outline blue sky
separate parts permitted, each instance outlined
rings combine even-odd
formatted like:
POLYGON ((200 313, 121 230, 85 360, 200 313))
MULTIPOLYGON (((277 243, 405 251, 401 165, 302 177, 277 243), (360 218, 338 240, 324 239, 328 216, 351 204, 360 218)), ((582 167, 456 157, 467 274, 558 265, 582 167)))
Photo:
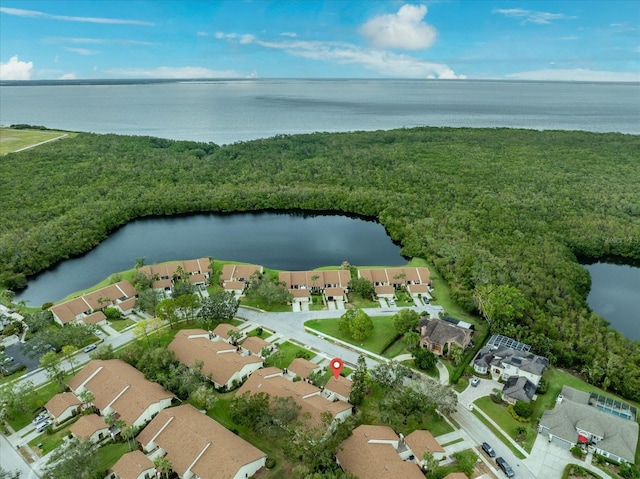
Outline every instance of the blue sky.
POLYGON ((2 0, 0 7, 0 79, 8 80, 123 78, 440 78, 613 81, 640 81, 640 0, 494 1, 482 0, 407 2, 391 0, 248 0, 218 1, 114 0, 30 1, 2 0))

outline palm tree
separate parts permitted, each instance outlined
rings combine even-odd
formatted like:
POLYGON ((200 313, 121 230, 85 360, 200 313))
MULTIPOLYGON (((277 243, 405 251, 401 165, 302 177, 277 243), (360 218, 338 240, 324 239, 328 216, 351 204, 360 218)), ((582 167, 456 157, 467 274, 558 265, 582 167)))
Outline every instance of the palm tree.
POLYGON ((153 461, 154 466, 161 475, 161 477, 164 477, 168 479, 170 473, 172 469, 172 465, 170 461, 164 456, 157 456, 153 461))

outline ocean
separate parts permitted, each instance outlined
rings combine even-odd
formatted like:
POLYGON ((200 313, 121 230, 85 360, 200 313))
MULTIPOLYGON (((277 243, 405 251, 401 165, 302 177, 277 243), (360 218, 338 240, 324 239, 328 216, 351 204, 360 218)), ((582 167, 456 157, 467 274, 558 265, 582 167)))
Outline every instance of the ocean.
POLYGON ((480 127, 504 127, 543 130, 575 130, 640 134, 640 83, 576 83, 554 82, 394 80, 265 80, 167 81, 32 82, 28 83, 3 82, 0 87, 0 125, 23 123, 64 130, 150 136, 226 144, 285 134, 321 132, 385 130, 421 126, 480 127))

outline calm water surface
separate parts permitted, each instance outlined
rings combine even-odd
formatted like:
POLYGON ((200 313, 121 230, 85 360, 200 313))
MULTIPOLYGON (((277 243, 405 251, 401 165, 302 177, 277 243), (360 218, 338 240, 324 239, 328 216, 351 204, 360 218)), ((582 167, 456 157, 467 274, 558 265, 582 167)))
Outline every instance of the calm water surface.
POLYGON ((591 275, 592 281, 592 288, 587 300, 590 307, 597 313, 608 320, 613 328, 617 330, 629 339, 640 340, 640 265, 636 266, 607 263, 596 263, 585 266, 591 275))
POLYGON ((28 288, 16 296, 16 300, 25 300, 29 306, 36 306, 49 301, 55 302, 76 291, 92 286, 113 273, 132 268, 136 257, 146 257, 147 264, 180 259, 207 257, 258 264, 270 268, 286 270, 306 270, 328 265, 340 265, 344 260, 355 266, 376 265, 396 266, 406 264, 406 260, 400 255, 400 247, 392 242, 385 229, 377 222, 337 215, 316 216, 273 213, 243 213, 230 215, 202 214, 183 216, 139 219, 125 225, 97 247, 81 257, 67 260, 31 279, 28 288))
POLYGON ((56 85, 0 86, 0 124, 25 123, 66 130, 151 136, 225 144, 283 134, 390 129, 421 126, 480 127, 505 127, 535 129, 578 130, 640 134, 640 83, 596 83, 489 81, 348 80, 248 80, 230 81, 79 85, 66 82, 56 85))

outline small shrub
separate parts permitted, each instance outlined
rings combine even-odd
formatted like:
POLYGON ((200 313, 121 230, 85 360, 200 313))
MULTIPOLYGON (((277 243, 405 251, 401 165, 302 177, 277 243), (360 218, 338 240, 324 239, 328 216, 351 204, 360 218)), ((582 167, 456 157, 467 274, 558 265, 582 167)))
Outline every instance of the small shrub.
POLYGON ((295 377, 294 375, 293 382, 297 382, 301 381, 301 377, 296 375, 295 377))
POLYGON ((265 466, 267 469, 271 469, 276 466, 276 461, 275 459, 271 457, 267 457, 265 464, 265 466))
POLYGON ((43 311, 48 309, 54 305, 54 303, 50 302, 46 302, 42 304, 41 308, 43 311))
POLYGON ((533 413, 534 408, 532 403, 528 403, 521 401, 516 401, 516 403, 513 407, 513 409, 518 416, 527 420, 530 418, 533 413))
POLYGON ((310 359, 310 355, 307 351, 301 350, 297 350, 295 356, 297 358, 310 359))
POLYGON ((583 459, 584 455, 584 453, 582 449, 578 446, 573 446, 570 450, 571 454, 575 457, 579 459, 583 459))
POLYGON ((539 394, 544 395, 548 390, 548 382, 543 376, 540 381, 537 388, 536 392, 539 394))

